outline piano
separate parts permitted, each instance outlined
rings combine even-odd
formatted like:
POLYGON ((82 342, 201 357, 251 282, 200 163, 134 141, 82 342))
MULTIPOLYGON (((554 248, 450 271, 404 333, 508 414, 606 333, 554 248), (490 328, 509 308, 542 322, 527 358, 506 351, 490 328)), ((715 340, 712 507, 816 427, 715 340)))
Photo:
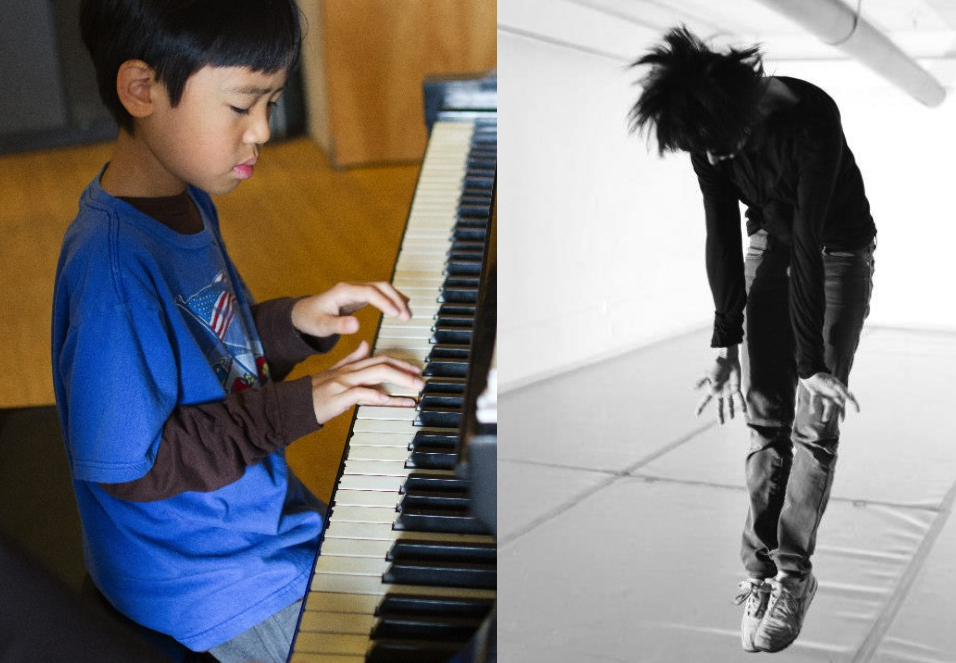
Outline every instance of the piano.
POLYGON ((416 409, 357 406, 332 499, 329 514, 290 654, 289 663, 492 663, 495 659, 496 544, 495 533, 495 490, 496 431, 494 338, 496 326, 496 161, 497 149, 496 76, 425 81, 425 111, 429 139, 391 283, 409 297, 414 318, 407 323, 383 319, 373 344, 373 352, 402 357, 424 365, 425 386, 416 409))

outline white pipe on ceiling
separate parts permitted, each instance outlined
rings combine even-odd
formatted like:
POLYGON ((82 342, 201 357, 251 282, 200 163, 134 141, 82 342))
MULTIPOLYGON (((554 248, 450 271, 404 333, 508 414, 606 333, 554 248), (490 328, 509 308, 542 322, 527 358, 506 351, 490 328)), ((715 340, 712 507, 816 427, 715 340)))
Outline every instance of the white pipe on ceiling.
POLYGON ((946 93, 941 84, 880 31, 840 0, 761 0, 764 4, 788 17, 819 37, 823 41, 842 50, 908 93, 923 104, 931 107, 938 106, 945 99, 946 93))

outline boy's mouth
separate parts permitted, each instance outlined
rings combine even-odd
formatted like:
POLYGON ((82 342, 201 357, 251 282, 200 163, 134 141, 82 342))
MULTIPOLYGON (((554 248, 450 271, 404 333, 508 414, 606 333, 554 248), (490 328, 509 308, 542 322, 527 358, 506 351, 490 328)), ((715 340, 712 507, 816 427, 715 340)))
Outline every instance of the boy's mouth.
POLYGON ((253 159, 245 163, 234 166, 233 171, 240 180, 245 180, 252 177, 256 160, 253 159))

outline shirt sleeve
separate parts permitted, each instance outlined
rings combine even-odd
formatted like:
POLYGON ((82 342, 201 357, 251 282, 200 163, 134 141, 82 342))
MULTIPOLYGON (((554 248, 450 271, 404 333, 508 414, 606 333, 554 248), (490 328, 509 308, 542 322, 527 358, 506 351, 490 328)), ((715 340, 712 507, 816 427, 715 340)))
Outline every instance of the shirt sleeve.
POLYGON ((691 159, 702 192, 707 232, 705 250, 705 256, 707 275, 715 306, 715 315, 711 347, 726 347, 738 344, 743 340, 743 324, 746 294, 742 248, 741 223, 738 191, 714 166, 709 164, 705 155, 692 154, 691 159))
POLYGON ((299 299, 291 298, 277 298, 256 304, 251 307, 255 324, 261 340, 272 378, 280 381, 289 374, 295 365, 315 354, 329 352, 336 344, 340 336, 317 337, 299 333, 292 324, 292 308, 299 299))
POLYGON ((807 378, 819 372, 830 372, 825 363, 823 333, 825 306, 824 270, 822 257, 824 225, 842 159, 844 140, 838 112, 833 106, 834 116, 826 120, 816 119, 811 123, 796 152, 797 177, 796 204, 793 217, 790 292, 791 319, 796 339, 797 371, 799 378, 807 378))
POLYGON ((247 466, 255 465, 269 455, 305 435, 321 428, 315 419, 311 391, 311 379, 307 376, 290 382, 269 382, 260 389, 229 394, 223 401, 197 405, 177 407, 166 422, 155 462, 145 475, 133 481, 100 485, 109 495, 130 501, 145 502, 165 499, 187 491, 210 492, 240 479, 247 466))
POLYGON ((132 481, 100 485, 104 490, 115 497, 132 501, 145 502, 165 499, 187 491, 209 492, 230 484, 242 476, 247 466, 255 465, 268 455, 321 427, 315 419, 311 393, 311 379, 307 377, 289 382, 280 382, 296 364, 314 354, 327 351, 335 345, 338 336, 322 338, 299 334, 291 323, 291 310, 297 299, 282 298, 265 301, 251 307, 273 380, 260 389, 231 394, 221 402, 176 407, 166 421, 154 463, 145 475, 132 481))

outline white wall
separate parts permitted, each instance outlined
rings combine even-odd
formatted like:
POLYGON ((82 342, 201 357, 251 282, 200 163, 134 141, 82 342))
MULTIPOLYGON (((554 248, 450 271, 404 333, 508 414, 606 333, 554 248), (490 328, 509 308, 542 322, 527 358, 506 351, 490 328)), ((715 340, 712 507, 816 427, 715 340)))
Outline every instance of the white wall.
MULTIPOLYGON (((626 114, 640 90, 626 64, 659 38, 628 24, 607 24, 608 18, 573 5, 530 1, 499 4, 499 266, 500 270, 498 348, 502 392, 710 324, 713 306, 706 281, 703 258, 704 229, 699 190, 686 155, 661 157, 639 137, 627 135, 626 114), (538 11, 546 3, 552 11, 538 11)), ((847 137, 860 164, 880 235, 871 324, 956 330, 956 306, 948 304, 956 212, 951 201, 952 173, 943 161, 956 146, 956 101, 948 100, 942 108, 926 109, 854 62, 767 62, 767 69, 808 79, 830 92, 841 107, 847 137)))

